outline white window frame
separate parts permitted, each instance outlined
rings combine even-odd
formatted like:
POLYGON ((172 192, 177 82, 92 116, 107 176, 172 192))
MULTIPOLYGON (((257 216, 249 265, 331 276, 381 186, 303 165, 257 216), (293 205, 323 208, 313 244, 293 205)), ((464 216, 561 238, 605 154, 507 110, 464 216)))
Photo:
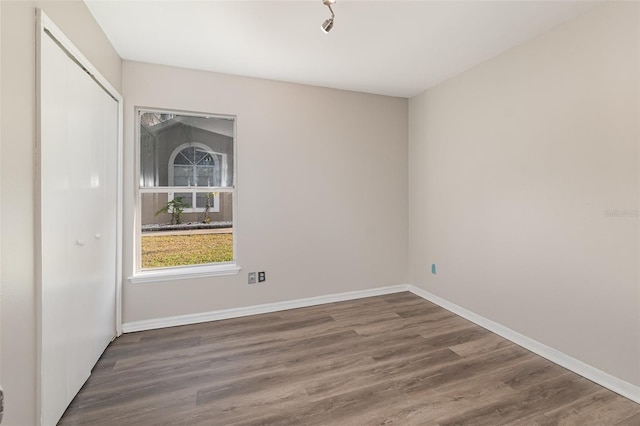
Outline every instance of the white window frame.
MULTIPOLYGON (((198 142, 189 142, 181 145, 176 148, 169 157, 168 166, 168 180, 169 186, 174 186, 174 163, 178 154, 187 148, 194 147, 199 148, 211 154, 215 161, 217 161, 217 155, 223 159, 219 165, 221 172, 221 182, 226 182, 228 173, 227 154, 216 152, 211 149, 208 145, 198 142)), ((196 195, 199 191, 181 191, 181 193, 190 192, 192 197, 191 208, 186 208, 182 211, 186 213, 197 213, 204 212, 206 208, 200 208, 196 207, 196 195)), ((213 203, 210 207, 210 212, 219 212, 219 199, 220 201, 219 192, 213 192, 213 203)), ((168 201, 174 200, 174 192, 170 192, 168 196, 168 201)))
MULTIPOLYGON (((237 238, 237 184, 238 180, 237 141, 237 116, 165 109, 141 107, 137 106, 134 110, 135 116, 134 134, 135 140, 135 174, 134 178, 135 186, 135 240, 134 273, 128 279, 132 284, 158 282, 238 274, 242 270, 238 263, 237 238), (219 194, 223 192, 232 193, 233 250, 234 261, 205 264, 167 267, 163 268, 141 269, 141 219, 142 193, 160 193, 193 192, 214 192, 219 194), (165 114, 186 115, 200 117, 233 120, 233 181, 231 187, 179 187, 171 186, 141 187, 140 116, 142 112, 165 114)), ((171 168, 174 162, 170 160, 171 168)), ((226 166, 223 173, 227 173, 226 166)), ((207 150, 212 151, 208 146, 207 150)))

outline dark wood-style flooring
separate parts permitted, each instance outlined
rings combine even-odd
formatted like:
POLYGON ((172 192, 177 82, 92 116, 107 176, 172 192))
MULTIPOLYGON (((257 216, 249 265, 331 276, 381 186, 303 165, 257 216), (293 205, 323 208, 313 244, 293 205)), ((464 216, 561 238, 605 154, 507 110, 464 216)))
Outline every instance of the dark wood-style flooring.
POLYGON ((108 347, 85 386, 71 404, 61 421, 61 425, 419 425, 640 425, 640 405, 622 397, 410 293, 389 295, 228 320, 122 335, 108 347))

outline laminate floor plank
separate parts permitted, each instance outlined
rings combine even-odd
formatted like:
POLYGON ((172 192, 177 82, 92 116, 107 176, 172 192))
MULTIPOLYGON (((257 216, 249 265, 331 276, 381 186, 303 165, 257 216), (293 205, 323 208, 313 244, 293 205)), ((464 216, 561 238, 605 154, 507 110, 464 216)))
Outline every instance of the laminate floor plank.
MULTIPOLYGON (((600 390, 585 397, 576 400, 559 409, 557 408, 550 411, 541 416, 537 416, 532 419, 524 419, 518 423, 524 425, 534 423, 541 426, 564 425, 609 425, 624 424, 624 421, 632 416, 637 415, 637 408, 627 400, 619 398, 617 395, 607 390, 600 390)), ((635 425, 640 425, 639 420, 635 425)))
POLYGON ((460 425, 489 426, 500 424, 507 424, 539 412, 545 412, 555 405, 565 405, 577 399, 594 392, 591 382, 571 373, 567 373, 549 380, 541 384, 516 393, 511 397, 465 413, 455 415, 448 418, 439 420, 439 426, 460 425))
POLYGON ((640 413, 633 415, 621 422, 616 424, 616 426, 636 426, 640 425, 640 413))
POLYGON ((454 317, 449 313, 445 311, 443 312, 431 313, 421 316, 413 316, 405 318, 400 318, 372 324, 364 325, 357 325, 353 328, 358 334, 363 336, 387 334, 410 329, 417 334, 424 333, 438 333, 434 331, 438 325, 443 327, 459 328, 464 326, 457 317, 454 317))
POLYGON ((492 333, 490 333, 480 338, 454 345, 449 348, 462 357, 473 355, 477 355, 483 353, 498 350, 513 344, 502 337, 492 333))
POLYGON ((411 405, 405 411, 395 414, 391 411, 391 417, 399 424, 403 424, 403 417, 412 417, 439 424, 440 420, 449 418, 453 413, 459 414, 469 412, 488 405, 497 404, 506 399, 513 398, 515 391, 499 381, 466 384, 436 391, 428 389, 410 396, 411 405))
POLYGON ((513 425, 640 426, 640 405, 603 388, 411 293, 405 292, 246 317, 126 334, 113 341, 96 365, 86 384, 67 409, 59 425, 123 426, 134 425, 330 425, 351 426, 392 424, 431 426, 460 425, 513 425))
POLYGON ((413 356, 387 362, 353 369, 348 374, 331 374, 323 377, 307 386, 307 393, 315 399, 325 398, 346 392, 363 388, 382 382, 390 382, 389 377, 407 377, 412 375, 414 371, 428 369, 435 365, 450 365, 460 359, 457 355, 448 349, 442 349, 421 355, 413 356))
POLYGON ((437 366, 414 373, 406 384, 405 391, 410 394, 422 391, 426 389, 437 389, 441 387, 454 385, 476 379, 479 376, 492 374, 494 370, 502 368, 510 364, 517 363, 523 360, 527 355, 524 350, 518 347, 508 347, 497 351, 470 358, 463 358, 456 364, 449 364, 442 366, 437 366))

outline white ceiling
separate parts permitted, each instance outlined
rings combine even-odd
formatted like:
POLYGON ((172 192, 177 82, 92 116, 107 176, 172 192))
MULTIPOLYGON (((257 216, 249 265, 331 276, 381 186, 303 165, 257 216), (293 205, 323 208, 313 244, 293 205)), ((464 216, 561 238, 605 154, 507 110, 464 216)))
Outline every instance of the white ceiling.
POLYGON ((333 7, 336 15, 334 29, 328 34, 323 33, 319 26, 331 14, 321 0, 287 1, 181 1, 85 0, 91 12, 123 59, 357 91, 403 97, 410 97, 492 57, 594 7, 597 1, 376 1, 338 0, 333 7))

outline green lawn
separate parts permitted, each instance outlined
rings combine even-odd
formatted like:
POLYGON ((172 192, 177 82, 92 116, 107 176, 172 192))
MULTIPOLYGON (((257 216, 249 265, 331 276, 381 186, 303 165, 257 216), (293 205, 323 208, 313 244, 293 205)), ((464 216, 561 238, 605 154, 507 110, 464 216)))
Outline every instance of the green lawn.
POLYGON ((157 236, 153 235, 142 235, 142 268, 154 268, 233 261, 233 235, 229 233, 214 234, 174 235, 157 236))

